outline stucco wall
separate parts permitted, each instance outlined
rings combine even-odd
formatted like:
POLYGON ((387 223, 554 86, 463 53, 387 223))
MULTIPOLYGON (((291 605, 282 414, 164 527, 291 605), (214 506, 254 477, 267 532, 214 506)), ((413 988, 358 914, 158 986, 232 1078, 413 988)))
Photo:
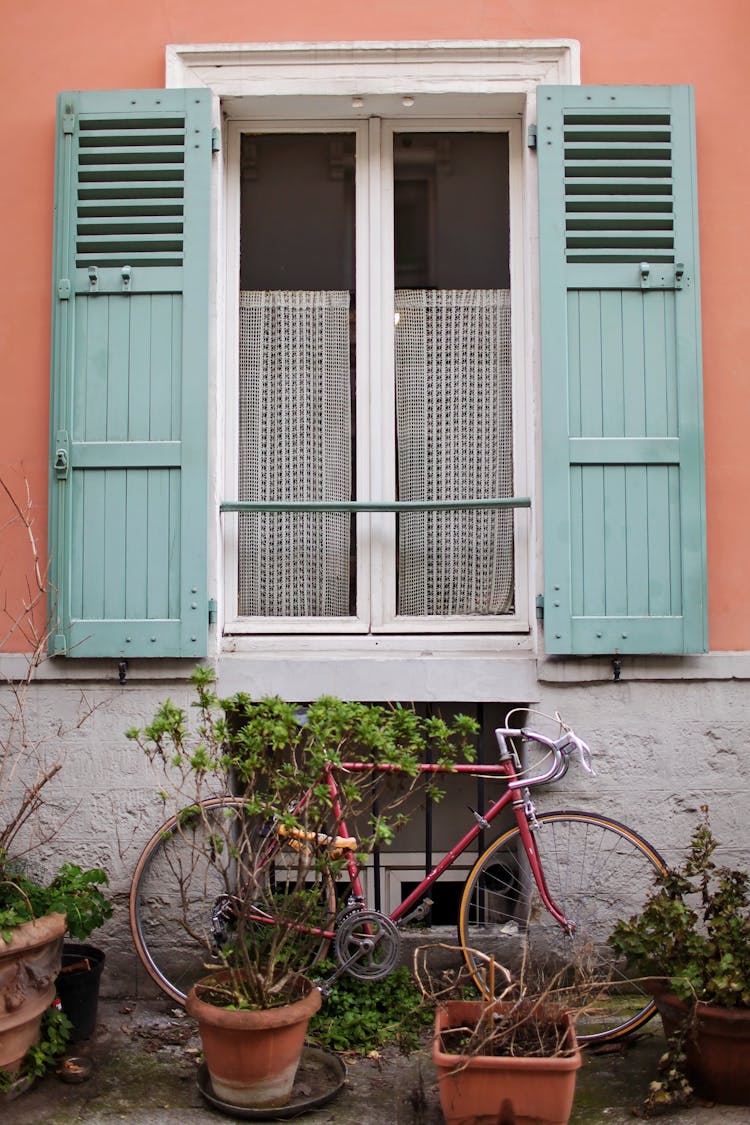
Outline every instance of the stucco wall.
MULTIPOLYGON (((689 837, 701 804, 708 800, 715 833, 723 844, 721 862, 749 864, 750 854, 745 827, 750 794, 750 771, 746 743, 750 720, 750 698, 745 684, 728 681, 662 684, 624 681, 583 686, 556 685, 544 689, 539 706, 550 714, 557 708, 591 744, 597 776, 591 777, 575 766, 560 784, 538 792, 538 809, 579 808, 607 813, 639 830, 670 860, 675 860, 689 837)), ((50 739, 49 752, 61 753, 64 767, 50 786, 42 826, 57 825, 54 841, 35 854, 34 862, 50 869, 64 860, 105 867, 110 874, 115 916, 93 939, 107 950, 106 992, 126 995, 152 988, 135 955, 128 930, 127 897, 132 873, 142 848, 166 815, 158 794, 164 778, 150 767, 140 750, 123 736, 126 729, 146 722, 166 695, 187 708, 191 693, 182 681, 165 681, 157 687, 133 683, 120 686, 116 679, 106 685, 40 685, 31 692, 27 712, 33 733, 50 739)), ((455 835, 467 816, 463 800, 458 803, 451 823, 455 835)))

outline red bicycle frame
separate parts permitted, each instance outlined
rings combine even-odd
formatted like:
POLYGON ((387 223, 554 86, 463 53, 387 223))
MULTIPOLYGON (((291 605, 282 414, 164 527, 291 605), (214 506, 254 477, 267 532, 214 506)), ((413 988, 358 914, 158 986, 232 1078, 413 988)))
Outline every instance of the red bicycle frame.
MULTIPOLYGON (((462 764, 447 766, 423 763, 418 766, 419 773, 446 774, 464 774, 506 780, 506 791, 482 814, 475 814, 477 821, 415 888, 388 916, 395 924, 405 917, 425 893, 507 806, 511 803, 523 846, 535 881, 545 907, 560 925, 572 932, 573 925, 550 896, 527 810, 528 786, 561 777, 567 768, 567 759, 559 760, 561 743, 544 742, 559 755, 554 767, 545 775, 524 780, 518 776, 515 757, 505 746, 505 736, 523 735, 522 731, 501 729, 496 732, 503 752, 498 765, 462 764)), ((332 763, 325 770, 325 780, 329 790, 336 831, 341 838, 351 838, 343 813, 335 774, 338 769, 348 773, 396 773, 403 772, 398 766, 360 762, 344 762, 336 765, 332 763)), ((343 853, 353 895, 357 901, 364 903, 365 897, 360 876, 360 865, 353 850, 345 847, 343 853)), ((302 812, 311 796, 308 791, 293 811, 302 812)), ((334 931, 312 928, 313 932, 329 939, 334 938, 334 931)))

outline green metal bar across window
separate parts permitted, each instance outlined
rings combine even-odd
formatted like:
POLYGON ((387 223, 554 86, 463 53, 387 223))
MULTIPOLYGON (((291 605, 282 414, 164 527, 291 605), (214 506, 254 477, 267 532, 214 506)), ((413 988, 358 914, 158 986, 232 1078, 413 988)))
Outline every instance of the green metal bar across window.
POLYGON ((326 513, 456 511, 484 509, 531 508, 531 500, 527 497, 511 497, 463 500, 411 501, 223 501, 220 506, 220 512, 232 512, 251 513, 270 512, 289 513, 294 512, 307 513, 322 512, 326 513))

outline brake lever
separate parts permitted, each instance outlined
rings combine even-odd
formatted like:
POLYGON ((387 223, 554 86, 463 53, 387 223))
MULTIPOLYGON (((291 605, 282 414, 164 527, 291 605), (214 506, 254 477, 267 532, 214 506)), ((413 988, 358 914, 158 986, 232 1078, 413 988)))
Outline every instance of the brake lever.
POLYGON ((575 745, 578 751, 581 764, 586 771, 593 776, 597 775, 592 763, 592 757, 590 749, 584 741, 576 736, 574 736, 575 745))

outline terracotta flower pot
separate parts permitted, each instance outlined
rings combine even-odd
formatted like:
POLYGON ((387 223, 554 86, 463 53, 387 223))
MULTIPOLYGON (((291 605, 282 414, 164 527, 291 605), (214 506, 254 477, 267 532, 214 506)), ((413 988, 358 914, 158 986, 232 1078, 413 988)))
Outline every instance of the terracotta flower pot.
POLYGON ((55 999, 55 980, 60 969, 63 938, 66 928, 65 914, 52 913, 14 928, 10 943, 0 942, 0 1069, 11 1071, 18 1069, 29 1048, 38 1041, 42 1015, 55 999))
POLYGON ((205 1060, 215 1095, 229 1105, 246 1108, 282 1107, 289 1102, 304 1043, 308 1022, 321 1005, 321 993, 307 981, 308 992, 299 1000, 277 1008, 255 1011, 226 1009, 207 1002, 199 995, 213 982, 228 978, 229 973, 217 973, 195 984, 189 993, 184 1007, 198 1022, 205 1060))
POLYGON ((441 1032, 451 1028, 476 1025, 486 1006, 483 1001, 449 1001, 436 1011, 433 1059, 437 1067, 441 1106, 447 1125, 496 1125, 501 1121, 513 1121, 515 1125, 566 1125, 572 1109, 577 1073, 582 1061, 571 1017, 565 1012, 554 1022, 564 1024, 567 1054, 550 1057, 494 1056, 487 1055, 467 1056, 448 1053, 441 1046, 441 1032))
POLYGON ((725 1008, 702 1003, 692 1005, 665 991, 659 991, 653 984, 650 988, 663 1023, 665 1035, 672 1035, 687 1024, 688 1032, 685 1042, 687 1075, 696 1093, 703 1099, 729 1105, 750 1105, 750 1008, 725 1008))

